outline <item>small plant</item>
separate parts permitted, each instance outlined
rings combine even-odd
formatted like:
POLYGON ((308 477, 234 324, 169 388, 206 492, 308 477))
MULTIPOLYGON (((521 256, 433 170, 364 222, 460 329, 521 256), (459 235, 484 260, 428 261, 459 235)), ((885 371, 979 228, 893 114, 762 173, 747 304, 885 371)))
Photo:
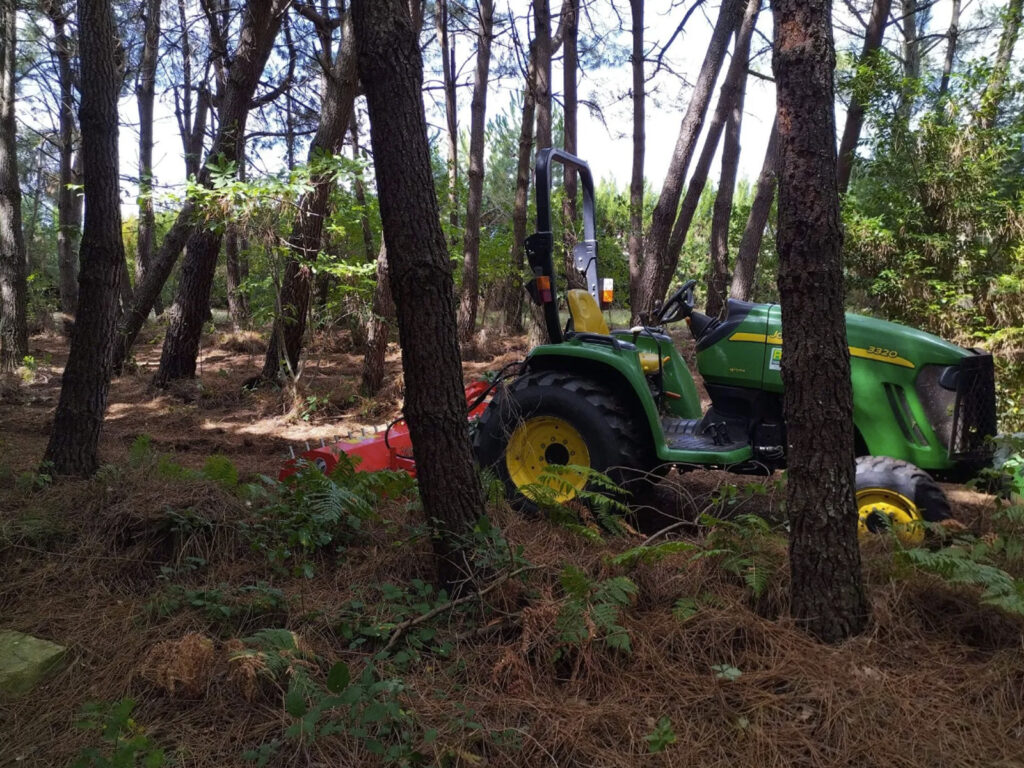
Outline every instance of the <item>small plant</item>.
POLYGON ((656 753, 664 751, 667 747, 677 742, 677 736, 673 728, 669 717, 663 716, 658 721, 653 731, 644 738, 651 753, 656 753))
POLYGON ((155 746, 143 730, 130 716, 135 705, 131 699, 123 699, 114 703, 104 702, 86 704, 82 709, 76 726, 85 730, 98 731, 107 746, 100 748, 84 748, 72 764, 72 768, 160 768, 167 763, 163 750, 155 746))
POLYGON ((53 484, 52 465, 50 462, 44 462, 37 471, 26 471, 17 475, 15 482, 16 488, 21 492, 26 493, 43 490, 53 484))
POLYGON ((273 740, 245 753, 243 757, 259 766, 270 765, 279 748, 286 742, 307 745, 334 734, 346 734, 357 739, 368 752, 381 758, 388 765, 406 765, 423 759, 413 746, 430 740, 430 734, 421 734, 409 712, 402 706, 399 698, 405 687, 401 679, 380 677, 373 665, 368 664, 355 680, 347 663, 339 662, 328 665, 314 654, 300 647, 294 634, 286 630, 272 629, 259 632, 244 641, 250 647, 235 658, 256 656, 265 674, 279 681, 287 680, 283 703, 284 709, 290 720, 281 739, 273 740))
POLYGON ((780 568, 781 550, 773 546, 772 527, 767 521, 757 515, 745 514, 730 520, 724 520, 708 515, 701 515, 701 523, 710 529, 701 551, 695 555, 693 559, 708 558, 717 558, 722 569, 741 578, 755 599, 761 597, 769 586, 771 575, 780 568))
POLYGON ((304 421, 308 422, 312 420, 316 413, 325 409, 330 405, 330 398, 325 395, 307 395, 303 400, 302 404, 299 411, 299 418, 304 421))
POLYGON ((172 584, 156 599, 147 604, 148 611, 152 616, 165 617, 187 608, 199 611, 215 627, 227 632, 236 632, 257 621, 282 617, 287 613, 288 603, 286 596, 282 591, 262 583, 234 587, 223 583, 216 588, 198 589, 188 589, 178 584, 172 584))
POLYGON ((632 650, 629 632, 620 624, 623 609, 630 605, 638 587, 629 579, 622 576, 599 581, 592 581, 585 572, 571 564, 561 572, 560 581, 566 597, 556 623, 560 641, 570 647, 583 648, 598 640, 609 649, 628 653, 632 650))
POLYGON ((600 541, 602 529, 616 535, 627 532, 622 519, 630 510, 621 500, 629 497, 628 492, 613 482, 607 475, 588 467, 573 465, 551 465, 541 474, 537 483, 522 486, 521 490, 550 520, 591 540, 600 541), (582 489, 577 487, 582 483, 586 483, 582 489))

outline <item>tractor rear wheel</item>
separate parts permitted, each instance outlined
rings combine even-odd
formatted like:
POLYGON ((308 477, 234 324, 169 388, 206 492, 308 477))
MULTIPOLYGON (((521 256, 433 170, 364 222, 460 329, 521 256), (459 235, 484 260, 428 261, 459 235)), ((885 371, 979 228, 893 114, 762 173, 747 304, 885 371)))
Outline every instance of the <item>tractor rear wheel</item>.
POLYGON ((950 517, 950 505, 943 491, 928 473, 905 461, 883 456, 863 456, 856 459, 856 495, 859 517, 859 532, 863 535, 880 532, 890 527, 904 544, 915 545, 923 542, 925 531, 922 522, 940 522, 950 517))
POLYGON ((521 508, 536 508, 530 497, 531 486, 546 485, 553 491, 543 494, 559 504, 568 501, 588 487, 588 477, 583 473, 557 469, 567 465, 581 466, 607 474, 613 482, 632 493, 649 485, 648 471, 655 463, 645 423, 608 388, 591 379, 562 371, 539 371, 522 376, 495 397, 480 419, 474 441, 474 449, 481 467, 492 469, 504 483, 507 497, 521 508))

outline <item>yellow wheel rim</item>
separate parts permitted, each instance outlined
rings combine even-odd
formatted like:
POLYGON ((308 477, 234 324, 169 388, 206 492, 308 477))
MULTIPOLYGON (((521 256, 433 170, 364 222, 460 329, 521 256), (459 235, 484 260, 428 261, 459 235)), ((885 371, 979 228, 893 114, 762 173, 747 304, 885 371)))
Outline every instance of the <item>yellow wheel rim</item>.
MULTIPOLYGON (((576 428, 562 419, 549 416, 537 416, 525 420, 516 427, 508 443, 505 456, 506 467, 510 478, 518 490, 530 485, 545 484, 553 490, 553 500, 561 503, 574 497, 586 485, 586 477, 582 472, 553 470, 552 468, 567 465, 590 466, 590 457, 585 440, 576 428)), ((523 495, 530 495, 527 489, 523 495)))
POLYGON ((861 536, 867 536, 884 530, 885 522, 883 518, 887 518, 896 536, 906 545, 918 545, 924 540, 923 517, 916 504, 905 496, 892 490, 883 488, 865 488, 857 491, 856 495, 859 517, 858 531, 861 536))

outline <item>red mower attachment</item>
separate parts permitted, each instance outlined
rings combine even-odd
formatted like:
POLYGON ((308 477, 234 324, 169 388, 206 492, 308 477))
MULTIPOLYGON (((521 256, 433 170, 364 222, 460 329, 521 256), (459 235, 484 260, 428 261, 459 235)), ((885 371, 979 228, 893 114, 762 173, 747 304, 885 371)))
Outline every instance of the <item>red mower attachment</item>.
MULTIPOLYGON (((297 472, 303 463, 314 465, 327 475, 336 467, 339 455, 346 454, 355 460, 356 471, 369 472, 387 470, 404 471, 415 478, 416 470, 409 430, 404 419, 399 419, 388 426, 386 430, 367 439, 344 440, 308 450, 296 457, 290 458, 281 469, 278 479, 282 481, 297 472)), ((485 380, 468 385, 465 389, 466 402, 470 409, 469 420, 477 419, 489 404, 489 393, 493 385, 485 380)))

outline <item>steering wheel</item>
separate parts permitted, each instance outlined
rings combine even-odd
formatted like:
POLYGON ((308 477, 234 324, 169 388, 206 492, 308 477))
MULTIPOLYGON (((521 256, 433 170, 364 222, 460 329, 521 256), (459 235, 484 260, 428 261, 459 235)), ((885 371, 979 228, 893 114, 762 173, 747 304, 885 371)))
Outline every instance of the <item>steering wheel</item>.
POLYGON ((657 313, 656 318, 659 325, 676 322, 685 319, 693 312, 694 290, 697 280, 692 278, 686 282, 667 299, 657 313))

